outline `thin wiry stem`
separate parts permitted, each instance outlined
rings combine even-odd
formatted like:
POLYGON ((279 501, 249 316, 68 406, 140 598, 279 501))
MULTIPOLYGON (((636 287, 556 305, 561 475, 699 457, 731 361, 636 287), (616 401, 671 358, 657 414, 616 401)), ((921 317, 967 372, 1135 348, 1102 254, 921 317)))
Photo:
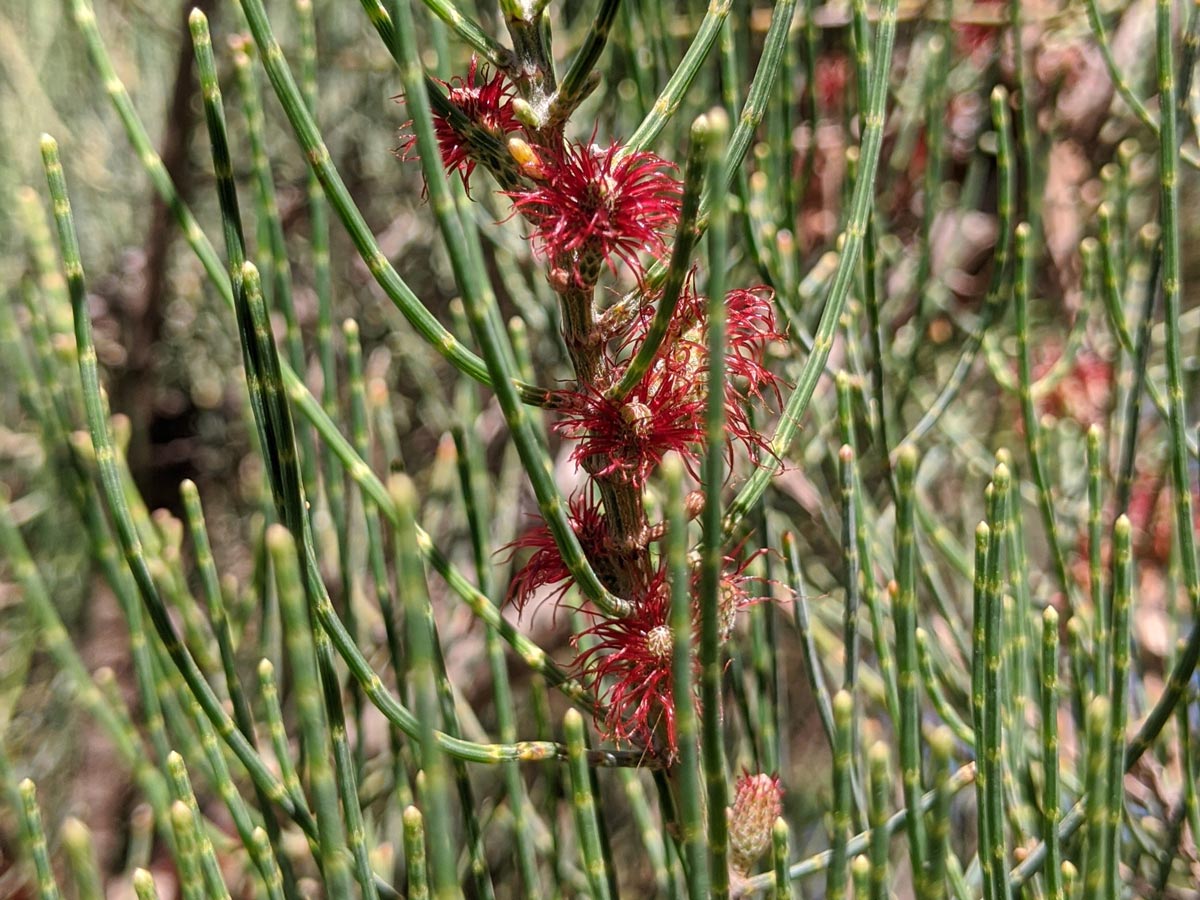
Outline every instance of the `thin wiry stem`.
MULTIPOLYGON (((879 160, 897 13, 897 0, 885 0, 881 10, 871 87, 869 108, 864 111, 864 131, 861 146, 861 162, 838 264, 815 336, 814 348, 781 415, 780 422, 771 443, 771 450, 778 459, 785 457, 818 382, 831 349, 846 298, 855 279, 858 257, 862 249, 866 223, 874 194, 875 179, 879 160)), ((747 480, 726 510, 725 531, 730 535, 766 489, 773 475, 771 468, 760 467, 747 480)))
MULTIPOLYGON (((726 192, 717 190, 713 195, 708 244, 709 281, 707 287, 709 302, 707 321, 708 361, 707 377, 706 438, 707 448, 703 464, 704 508, 702 514, 699 663, 702 708, 701 745, 709 814, 708 826, 711 892, 717 900, 729 896, 728 825, 724 812, 729 797, 721 722, 720 578, 724 555, 721 521, 721 495, 725 480, 725 350, 726 316, 724 293, 726 255, 728 251, 726 192)), ((708 116, 713 139, 713 149, 707 178, 713 183, 726 147, 728 121, 722 109, 714 109, 708 116)))

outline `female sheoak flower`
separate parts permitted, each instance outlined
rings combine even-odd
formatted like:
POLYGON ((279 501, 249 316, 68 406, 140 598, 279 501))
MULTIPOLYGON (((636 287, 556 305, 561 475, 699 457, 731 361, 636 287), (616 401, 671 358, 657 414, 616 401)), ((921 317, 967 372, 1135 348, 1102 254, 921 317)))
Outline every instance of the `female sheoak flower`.
POLYGON ((673 636, 669 626, 670 592, 665 573, 660 569, 637 600, 632 614, 624 618, 596 617, 597 621, 575 638, 595 641, 577 660, 576 664, 585 679, 593 686, 606 710, 603 724, 609 739, 653 747, 659 737, 665 741, 668 753, 673 754, 676 747, 676 727, 672 680, 673 636))
MULTIPOLYGON (((554 539, 547 526, 543 523, 526 532, 504 548, 514 553, 531 548, 533 553, 514 575, 510 583, 506 600, 514 603, 519 612, 544 588, 551 588, 547 598, 558 604, 574 583, 574 579, 561 557, 554 539)), ((596 564, 606 558, 609 541, 608 527, 603 512, 587 491, 579 491, 570 498, 568 519, 586 555, 596 564)))
POLYGON ((557 267, 565 260, 575 263, 573 278, 580 287, 593 285, 602 259, 615 274, 618 259, 640 278, 642 270, 639 254, 645 252, 657 257, 667 252, 663 233, 678 220, 682 186, 671 174, 675 167, 649 151, 624 152, 616 142, 603 149, 594 144, 566 142, 560 148, 538 149, 537 177, 530 189, 507 192, 515 208, 533 227, 531 238, 535 251, 544 255, 557 267))
MULTIPOLYGON (((469 188, 469 180, 483 152, 474 135, 482 131, 503 142, 507 135, 522 128, 514 113, 512 88, 500 71, 490 78, 487 66, 480 66, 476 58, 472 57, 466 77, 456 76, 449 82, 439 82, 447 88, 447 100, 462 116, 462 122, 456 125, 443 115, 434 114, 434 124, 444 167, 448 173, 458 172, 465 187, 469 188)), ((417 137, 411 134, 405 136, 400 152, 401 159, 412 159, 417 137)))
MULTIPOLYGON (((647 521, 642 493, 667 454, 678 454, 694 476, 706 443, 708 300, 696 292, 694 271, 688 276, 656 356, 639 382, 619 401, 611 393, 626 366, 646 339, 660 295, 646 285, 644 262, 669 258, 667 235, 678 223, 683 192, 673 165, 651 152, 629 150, 615 142, 605 146, 566 140, 558 127, 538 129, 517 119, 512 86, 473 60, 465 76, 443 82, 453 114, 435 115, 435 129, 445 169, 459 174, 466 186, 478 163, 488 168, 529 228, 533 254, 548 261, 548 277, 566 311, 572 312, 576 383, 555 393, 556 432, 575 443, 570 456, 586 474, 587 484, 570 499, 569 523, 600 582, 629 602, 630 615, 614 618, 583 604, 591 624, 573 640, 582 649, 573 665, 602 701, 601 726, 605 737, 673 757, 676 747, 671 634, 667 621, 671 598, 660 556, 652 548, 664 529, 647 521), (641 296, 627 316, 596 320, 594 291, 605 265, 616 275, 623 267, 633 273, 641 296)), ((769 288, 731 290, 726 296, 726 379, 720 389, 725 411, 725 450, 731 457, 736 443, 745 446, 757 463, 770 447, 753 422, 748 405, 779 390, 765 360, 768 344, 779 339, 769 288)), ((542 523, 506 547, 512 553, 528 554, 511 579, 507 598, 521 610, 538 597, 560 605, 575 582, 548 528, 542 523)), ((722 641, 730 639, 739 612, 757 598, 748 589, 747 564, 727 557, 719 588, 719 630, 722 641)), ((409 139, 402 150, 409 155, 416 141, 409 139)))
MULTIPOLYGON (((559 433, 578 442, 571 457, 596 477, 612 477, 642 485, 670 451, 678 453, 693 472, 705 437, 707 350, 707 299, 695 294, 693 277, 688 278, 658 356, 644 377, 623 401, 614 401, 605 388, 589 385, 559 393, 560 420, 554 426, 559 433)), ((748 417, 746 403, 766 389, 778 394, 775 378, 764 365, 767 344, 782 337, 776 330, 769 289, 734 290, 727 295, 727 377, 724 389, 726 430, 731 445, 737 441, 752 451, 767 450, 767 443, 748 417)), ((653 316, 653 305, 647 303, 631 328, 624 347, 631 353, 644 339, 653 316)))

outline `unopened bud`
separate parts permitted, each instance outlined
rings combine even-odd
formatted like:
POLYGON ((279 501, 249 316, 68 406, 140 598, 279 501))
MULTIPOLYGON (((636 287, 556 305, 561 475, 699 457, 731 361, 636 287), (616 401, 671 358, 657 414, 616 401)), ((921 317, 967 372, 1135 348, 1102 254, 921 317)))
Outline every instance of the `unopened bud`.
POLYGON ((754 864, 771 846, 773 824, 781 812, 782 790, 777 777, 760 774, 744 773, 736 782, 734 804, 728 809, 729 823, 729 845, 731 853, 731 863, 735 870, 744 875, 748 873, 754 864))
POLYGON ((508 139, 507 145, 510 154, 524 175, 536 179, 542 179, 546 177, 541 161, 533 147, 520 137, 513 136, 508 139))

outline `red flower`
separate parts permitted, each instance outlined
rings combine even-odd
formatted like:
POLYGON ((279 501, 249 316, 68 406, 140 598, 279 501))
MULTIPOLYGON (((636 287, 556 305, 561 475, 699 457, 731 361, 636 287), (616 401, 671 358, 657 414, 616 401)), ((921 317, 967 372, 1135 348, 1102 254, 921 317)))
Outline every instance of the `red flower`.
MULTIPOLYGON (((678 452, 692 471, 705 437, 707 358, 707 300, 694 291, 694 271, 686 281, 662 346, 651 368, 622 403, 615 402, 602 387, 585 385, 575 392, 560 392, 558 407, 563 415, 554 427, 561 435, 579 442, 571 458, 597 477, 615 476, 642 484, 670 451, 678 452)), ((727 380, 724 388, 726 424, 730 445, 736 440, 754 452, 768 449, 768 442, 752 424, 746 406, 748 398, 760 398, 765 387, 778 395, 776 380, 764 364, 767 343, 778 339, 769 287, 731 291, 727 296, 727 380)), ((653 304, 644 304, 619 351, 632 353, 644 338, 654 316, 653 304)))
POLYGON ((579 441, 572 454, 572 460, 583 465, 593 477, 615 477, 628 482, 642 484, 670 451, 679 452, 691 469, 696 461, 696 449, 704 440, 704 381, 696 373, 667 360, 654 365, 623 402, 615 402, 603 390, 590 385, 582 385, 578 391, 560 393, 561 417, 554 427, 562 436, 579 441))
POLYGON ((652 152, 641 151, 624 153, 616 142, 606 148, 569 142, 561 148, 541 148, 539 178, 531 189, 508 192, 516 208, 534 227, 531 237, 536 251, 556 262, 576 254, 574 276, 576 283, 585 287, 593 284, 602 258, 615 273, 617 259, 622 260, 639 278, 642 271, 638 254, 644 251, 659 257, 667 252, 662 232, 678 219, 681 191, 680 183, 668 172, 675 168, 652 152))
MULTIPOLYGON (((448 100, 463 116, 470 125, 460 130, 445 117, 434 113, 434 124, 443 163, 448 173, 458 172, 465 186, 469 186, 469 179, 477 163, 476 149, 473 145, 472 130, 481 130, 501 139, 522 127, 514 114, 512 104, 512 89, 500 71, 490 78, 487 65, 480 67, 477 60, 473 55, 466 78, 457 75, 449 82, 441 82, 448 90, 448 100)), ((407 135, 401 148, 401 159, 411 159, 416 142, 416 135, 407 135)))
POLYGON ((606 739, 651 747, 657 738, 665 740, 668 751, 672 754, 677 746, 672 671, 673 636, 669 626, 670 592, 665 574, 661 569, 652 579, 644 594, 638 599, 630 616, 619 619, 601 618, 575 638, 592 637, 596 642, 576 660, 576 664, 606 707, 603 726, 606 739))
MULTIPOLYGON (((523 612, 526 605, 543 587, 554 586, 548 598, 558 603, 574 583, 574 579, 563 560, 553 537, 545 524, 541 523, 502 549, 510 550, 510 556, 521 549, 533 549, 533 553, 514 575, 508 589, 506 601, 514 602, 518 610, 523 612)), ((569 503, 569 521, 585 553, 596 570, 601 574, 609 545, 608 526, 601 509, 584 491, 571 496, 569 503)))
MULTIPOLYGON (((773 290, 764 284, 752 288, 731 290, 726 296, 726 366, 729 375, 742 381, 746 395, 759 397, 763 388, 770 388, 779 400, 775 376, 766 368, 765 359, 767 344, 785 339, 777 329, 773 301, 773 290)), ((696 292, 695 285, 695 266, 685 280, 664 346, 683 340, 707 352, 707 333, 708 299, 696 292)), ((646 302, 641 309, 622 348, 631 349, 643 340, 655 313, 654 303, 646 302)))

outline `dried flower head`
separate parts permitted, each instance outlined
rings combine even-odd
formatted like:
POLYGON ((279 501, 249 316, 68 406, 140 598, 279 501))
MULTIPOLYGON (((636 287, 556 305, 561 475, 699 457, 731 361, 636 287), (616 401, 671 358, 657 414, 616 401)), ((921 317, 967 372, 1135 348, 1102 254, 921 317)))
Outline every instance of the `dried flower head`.
MULTIPOLYGON (((484 151, 479 145, 479 133, 485 133, 503 142, 506 136, 522 128, 513 111, 511 87, 501 71, 490 77, 488 67, 480 65, 473 55, 466 77, 456 76, 449 82, 439 82, 447 88, 447 100, 461 115, 461 120, 453 122, 445 116, 434 113, 434 124, 443 163, 448 173, 458 172, 465 186, 469 187, 469 179, 484 151)), ((399 151, 402 159, 414 159, 415 134, 405 136, 399 151)))
POLYGON ((736 781, 734 804, 728 809, 729 827, 729 844, 732 865, 740 874, 747 875, 756 861, 764 854, 771 844, 772 827, 782 810, 782 789, 777 776, 745 773, 736 781))
POLYGON ((762 576, 746 574, 754 559, 767 551, 761 549, 751 554, 741 561, 737 560, 738 551, 724 558, 718 589, 718 614, 719 636, 722 643, 728 641, 732 636, 740 612, 762 599, 750 591, 751 582, 762 584, 767 581, 762 576))
POLYGON ((533 225, 531 237, 535 250, 560 266, 564 260, 572 267, 574 281, 583 287, 595 283, 602 259, 615 273, 617 260, 623 261, 640 279, 642 271, 639 253, 646 252, 658 257, 667 252, 663 234, 678 218, 682 190, 670 164, 649 151, 624 152, 616 142, 606 148, 569 142, 558 148, 540 148, 540 168, 543 175, 527 190, 509 191, 515 209, 533 225))

